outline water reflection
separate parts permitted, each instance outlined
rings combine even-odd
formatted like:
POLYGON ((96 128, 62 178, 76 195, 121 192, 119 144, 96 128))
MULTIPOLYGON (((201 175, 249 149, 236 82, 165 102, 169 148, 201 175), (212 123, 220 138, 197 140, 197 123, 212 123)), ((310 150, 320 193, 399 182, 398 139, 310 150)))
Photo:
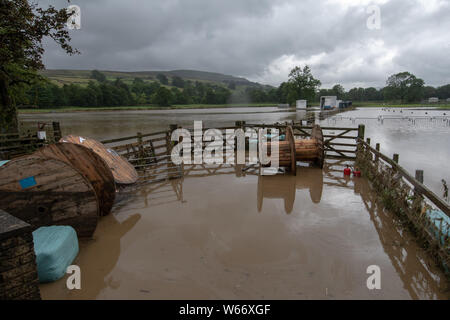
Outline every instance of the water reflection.
POLYGON ((134 210, 165 205, 174 202, 184 203, 185 201, 183 197, 183 184, 184 178, 169 179, 154 183, 144 183, 122 189, 119 193, 115 206, 115 210, 119 210, 125 207, 129 210, 134 210))
POLYGON ((118 288, 121 280, 117 280, 110 276, 111 271, 115 268, 121 254, 121 239, 138 223, 141 218, 141 214, 135 214, 128 216, 124 221, 119 222, 113 214, 102 218, 94 235, 94 239, 80 242, 80 252, 74 263, 78 265, 82 271, 82 290, 67 290, 66 285, 66 276, 59 281, 45 284, 41 284, 40 288, 43 299, 76 299, 85 298, 92 299, 98 296, 103 289, 108 288, 118 288))
MULTIPOLYGON (((343 188, 350 189, 361 198, 379 237, 384 250, 412 299, 435 299, 447 296, 446 289, 446 277, 436 271, 425 251, 419 248, 415 240, 405 229, 394 215, 384 210, 382 205, 371 190, 370 186, 365 178, 356 178, 343 175, 343 170, 350 162, 343 160, 328 160, 323 170, 312 167, 297 167, 297 175, 259 176, 257 167, 250 167, 243 165, 193 165, 185 168, 185 178, 202 177, 233 174, 237 177, 244 178, 248 175, 258 175, 257 181, 257 209, 260 213, 265 199, 281 199, 284 203, 284 209, 287 214, 292 213, 296 196, 298 190, 308 190, 312 202, 317 204, 321 201, 323 192, 330 188, 343 188)), ((144 206, 163 204, 172 201, 184 202, 183 193, 183 179, 177 179, 150 186, 140 191, 140 197, 144 197, 144 206)))
POLYGON ((367 180, 363 178, 353 178, 343 175, 342 171, 347 163, 346 161, 329 162, 324 170, 326 178, 325 185, 353 189, 355 194, 360 195, 362 201, 376 230, 385 253, 386 253, 412 299, 441 299, 445 297, 450 297, 447 279, 443 273, 439 272, 425 251, 419 247, 414 237, 408 232, 395 215, 385 210, 375 194, 372 190, 367 180))
POLYGON ((361 198, 368 212, 382 244, 385 252, 389 257, 396 271, 410 295, 414 299, 437 299, 442 298, 439 293, 445 294, 449 299, 450 295, 448 285, 445 276, 440 273, 430 271, 436 268, 427 253, 417 245, 416 241, 410 233, 405 231, 405 227, 400 223, 399 219, 389 212, 384 210, 382 204, 377 200, 376 196, 371 190, 369 184, 365 181, 359 181, 355 187, 355 192, 361 195, 361 198))
MULTIPOLYGON (((136 259, 142 262, 141 252, 147 248, 146 236, 160 230, 155 225, 158 218, 164 231, 170 223, 163 219, 170 214, 178 219, 187 219, 182 225, 192 220, 188 210, 180 215, 174 215, 173 212, 189 205, 187 195, 195 193, 185 191, 183 185, 197 186, 192 181, 196 177, 202 177, 197 181, 204 181, 204 177, 222 175, 234 176, 239 180, 245 180, 253 186, 249 192, 257 192, 257 210, 261 211, 263 202, 279 199, 284 201, 285 213, 292 213, 289 217, 290 221, 302 223, 301 218, 308 218, 295 212, 300 204, 294 205, 297 193, 307 191, 316 209, 324 204, 325 211, 330 200, 326 195, 339 193, 340 188, 351 190, 358 195, 367 210, 361 210, 360 215, 369 215, 384 252, 411 298, 443 299, 449 296, 443 291, 446 281, 444 276, 425 262, 430 260, 424 251, 418 247, 414 240, 389 212, 384 211, 364 178, 344 177, 343 170, 348 162, 328 160, 323 170, 310 167, 298 167, 297 176, 269 176, 259 177, 257 168, 244 166, 191 166, 183 179, 175 179, 140 187, 128 194, 124 193, 114 209, 118 216, 111 215, 102 219, 97 230, 98 239, 82 245, 77 262, 83 271, 83 281, 85 285, 81 293, 76 291, 70 292, 65 288, 65 280, 42 286, 42 294, 44 298, 91 298, 114 296, 111 290, 119 290, 128 287, 122 282, 130 276, 119 270, 126 270, 128 265, 134 266, 136 259), (133 233, 126 247, 121 247, 121 239, 134 228, 133 233), (138 223, 144 213, 152 219, 138 223), (125 214, 127 218, 121 224, 117 219, 125 214)), ((222 230, 223 225, 233 227, 233 215, 222 215, 219 229, 214 229, 213 212, 211 217, 190 222, 194 225, 192 237, 206 240, 211 229, 215 231, 214 243, 222 239, 219 244, 232 249, 226 249, 224 254, 227 258, 242 259, 251 265, 254 257, 248 261, 241 257, 246 257, 248 253, 241 244, 234 248, 224 235, 218 237, 217 230, 221 230, 228 235, 228 229, 222 230), (200 223, 203 229, 199 232, 197 223, 200 223)), ((158 280, 151 275, 141 280, 148 286, 158 280)), ((190 232, 190 228, 180 228, 178 224, 173 234, 190 232)), ((345 277, 350 290, 354 274, 349 272, 345 277)), ((339 244, 331 243, 323 248, 338 251, 339 244)), ((330 277, 338 277, 337 266, 330 265, 326 270, 337 273, 330 277)), ((323 241, 330 230, 324 227, 324 237, 317 235, 317 241, 323 241)), ((280 221, 266 214, 258 218, 263 220, 280 221)), ((162 254, 167 261, 161 261, 159 266, 163 269, 171 260, 162 254)), ((156 245, 151 254, 157 254, 161 248, 156 245)), ((309 257, 303 252, 300 259, 304 262, 309 257)), ((245 241, 254 240, 256 247, 257 237, 247 237, 245 241)), ((220 188, 211 179, 209 187, 220 188)), ((210 276, 221 270, 210 269, 210 276)), ((196 243, 193 252, 203 247, 196 243)), ((270 255, 279 252, 272 248, 270 255)), ((326 259, 322 261, 330 264, 332 260, 326 259)), ((161 270, 155 267, 155 276, 161 270)), ((179 282, 184 284, 185 279, 180 277, 179 282)), ((194 213, 200 208, 194 205, 194 213)), ((292 244, 289 239, 284 245, 292 244)), ((304 241, 303 246, 308 247, 308 243, 304 241)), ((214 264, 215 260, 211 258, 210 263, 214 264)), ((175 240, 174 248, 179 245, 175 240)), ((285 232, 284 227, 278 232, 285 232)), ((312 214, 314 209, 306 214, 312 214)), ((327 223, 325 219, 320 223, 327 223)), ((207 254, 202 251, 201 256, 207 254)))
POLYGON ((310 167, 297 167, 297 176, 289 175, 258 176, 257 197, 257 208, 260 213, 262 209, 264 198, 271 199, 283 199, 285 211, 288 214, 292 212, 295 200, 296 190, 308 189, 313 203, 319 203, 322 197, 323 181, 323 172, 321 169, 310 167))
MULTIPOLYGON (((358 195, 357 208, 361 207, 360 217, 369 216, 384 251, 409 294, 413 298, 449 298, 448 292, 443 292, 446 279, 429 263, 430 259, 393 215, 383 210, 382 205, 378 203, 366 180, 342 176, 346 162, 328 162, 323 171, 313 168, 299 167, 296 176, 258 177, 257 168, 245 166, 184 166, 185 179, 223 175, 235 175, 237 179, 247 179, 255 189, 250 189, 248 197, 257 196, 256 202, 253 198, 250 205, 258 211, 268 210, 271 201, 284 203, 284 211, 292 215, 283 217, 295 221, 297 211, 302 190, 308 193, 317 211, 338 208, 333 213, 340 213, 339 203, 327 201, 327 195, 334 195, 333 200, 342 200, 345 195, 339 193, 340 187, 349 190, 358 195)), ((166 209, 173 201, 178 204, 171 209, 181 209, 189 199, 188 192, 182 188, 186 180, 177 179, 140 187, 124 195, 123 201, 117 204, 116 210, 140 212, 119 223, 113 215, 102 219, 97 230, 101 237, 81 249, 79 263, 86 266, 88 298, 95 298, 106 288, 118 287, 120 281, 110 276, 121 254, 120 239, 137 224, 142 213, 155 213, 150 209, 157 207, 166 214, 166 209)), ((441 147, 442 142, 448 139, 449 127, 419 128, 418 121, 414 127, 407 121, 388 120, 381 125, 377 119, 380 109, 350 111, 346 114, 356 119, 330 118, 321 122, 323 126, 354 127, 361 123, 366 123, 366 136, 372 138, 372 143, 381 143, 381 151, 386 154, 400 153, 400 163, 412 172, 426 163, 425 182, 430 184, 436 193, 440 192, 440 179, 450 172, 448 160, 450 149, 441 147), (373 117, 374 119, 362 119, 361 117, 373 117)), ((133 135, 138 131, 151 132, 167 129, 170 122, 190 127, 193 120, 206 120, 209 127, 231 125, 238 119, 252 123, 298 120, 297 113, 243 114, 203 114, 186 112, 182 115, 174 113, 166 114, 125 113, 94 113, 74 115, 57 115, 62 121, 63 132, 91 136, 98 139, 103 139, 133 135)), ((58 283, 61 293, 55 296, 59 298, 66 296, 65 281, 58 283)), ((243 198, 241 207, 235 207, 242 218, 246 204, 243 198)), ((43 115, 32 115, 27 121, 35 120, 43 115)), ((219 198, 207 202, 212 205, 219 203, 219 198)), ((258 215, 259 219, 269 219, 269 215, 258 215)), ((204 230, 208 229, 210 220, 205 220, 204 230)), ((313 215, 315 210, 308 210, 307 215, 313 215)), ((325 225, 328 220, 317 217, 325 225)), ((149 233, 148 226, 139 222, 147 228, 142 232, 149 233)), ((327 248, 336 249, 334 242, 327 248)), ((48 115, 48 119, 55 119, 55 115, 48 115)), ((48 290, 42 290, 45 299, 48 290)), ((129 263, 131 255, 124 258, 129 263)), ((417 115, 420 111, 410 111, 417 115)), ((374 248, 380 245, 373 243, 374 248)), ((318 240, 325 239, 321 235, 318 240)), ((343 237, 349 237, 346 232, 343 237)), ((221 220, 220 225, 226 224, 221 220)))

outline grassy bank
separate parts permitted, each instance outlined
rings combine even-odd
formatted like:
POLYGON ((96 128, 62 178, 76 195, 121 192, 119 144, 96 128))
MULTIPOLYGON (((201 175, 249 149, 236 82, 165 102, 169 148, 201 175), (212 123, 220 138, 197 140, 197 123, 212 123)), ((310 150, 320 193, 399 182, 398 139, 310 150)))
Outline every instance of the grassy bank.
POLYGON ((175 105, 167 107, 163 107, 154 105, 142 106, 130 106, 108 107, 64 107, 52 109, 19 109, 19 113, 23 114, 34 113, 57 113, 80 112, 110 111, 119 111, 142 110, 162 110, 185 109, 204 109, 227 108, 254 107, 273 107, 277 105, 273 103, 254 103, 252 104, 235 104, 213 105, 194 104, 188 105, 175 105))

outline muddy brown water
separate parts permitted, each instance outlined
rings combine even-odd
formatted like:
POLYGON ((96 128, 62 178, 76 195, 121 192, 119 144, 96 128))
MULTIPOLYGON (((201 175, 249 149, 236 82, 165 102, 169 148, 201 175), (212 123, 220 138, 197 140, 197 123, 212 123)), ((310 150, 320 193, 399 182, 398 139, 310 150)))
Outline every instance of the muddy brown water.
MULTIPOLYGON (((346 162, 328 160, 324 170, 299 166, 297 176, 261 177, 249 172, 243 176, 234 167, 224 168, 213 174, 206 169, 200 177, 191 176, 138 189, 131 197, 117 204, 110 215, 101 219, 92 240, 80 242, 80 252, 75 262, 81 268, 82 289, 70 291, 66 288, 66 277, 54 283, 40 285, 43 299, 318 299, 449 299, 448 283, 444 275, 391 213, 384 211, 364 178, 343 178, 342 171, 346 162), (378 265, 381 270, 381 290, 369 290, 366 285, 368 275, 365 270, 371 265, 378 265)), ((261 122, 283 121, 297 117, 295 113, 248 114, 217 115, 196 113, 178 114, 154 119, 150 113, 132 112, 120 114, 112 113, 22 116, 22 122, 59 118, 64 132, 104 139, 133 134, 137 131, 148 132, 166 129, 171 122, 192 125, 192 121, 212 117, 214 123, 225 125, 248 116, 247 123, 256 118, 261 122)), ((386 127, 386 123, 372 130, 366 122, 366 132, 378 133, 379 141, 388 148, 389 142, 380 140, 396 128, 386 127), (379 133, 380 127, 389 132, 379 133)), ((336 125, 348 124, 355 125, 351 119, 336 120, 336 125)), ((430 162, 429 166, 436 168, 447 164, 430 162)), ((448 149, 439 153, 445 157, 448 149)), ((437 131, 429 131, 431 137, 437 131)))

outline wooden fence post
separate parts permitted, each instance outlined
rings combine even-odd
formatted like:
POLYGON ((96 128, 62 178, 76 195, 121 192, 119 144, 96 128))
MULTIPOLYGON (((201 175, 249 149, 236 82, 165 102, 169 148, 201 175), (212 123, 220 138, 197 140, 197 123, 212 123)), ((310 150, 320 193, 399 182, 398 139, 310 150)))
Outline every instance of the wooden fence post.
MULTIPOLYGON (((380 152, 380 143, 376 143, 376 151, 380 152)), ((377 153, 375 156, 375 160, 378 161, 379 159, 379 157, 377 153)))
POLYGON ((417 180, 421 183, 423 184, 424 178, 424 171, 422 170, 416 170, 415 175, 416 180, 417 180))
POLYGON ((173 147, 175 143, 176 142, 171 141, 172 134, 177 128, 178 130, 178 125, 176 124, 170 124, 169 127, 169 131, 167 131, 166 136, 166 142, 167 154, 170 155, 173 147))
MULTIPOLYGON (((418 181, 423 184, 424 178, 424 171, 422 170, 416 170, 415 175, 415 179, 418 181)), ((417 189, 415 186, 414 189, 415 194, 419 194, 420 196, 420 193, 416 193, 417 189)))
POLYGON ((393 161, 398 164, 399 162, 399 154, 394 154, 393 157, 393 161))
POLYGON ((365 125, 361 124, 358 127, 358 138, 362 140, 363 141, 364 141, 365 129, 365 125))
POLYGON ((137 132, 137 138, 139 154, 139 157, 144 158, 145 156, 144 148, 143 143, 142 134, 141 132, 137 132))
POLYGON ((58 122, 52 122, 53 131, 53 135, 55 142, 58 142, 62 137, 61 129, 60 128, 60 123, 58 122))

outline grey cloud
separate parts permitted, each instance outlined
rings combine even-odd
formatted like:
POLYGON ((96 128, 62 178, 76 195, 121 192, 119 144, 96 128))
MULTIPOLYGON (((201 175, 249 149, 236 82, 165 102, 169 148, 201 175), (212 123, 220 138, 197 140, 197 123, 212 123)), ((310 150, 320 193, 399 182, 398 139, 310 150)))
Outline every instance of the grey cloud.
MULTIPOLYGON (((50 41, 46 43, 45 63, 47 68, 99 69, 128 71, 193 69, 231 74, 274 85, 286 80, 288 71, 296 64, 308 63, 312 68, 314 75, 320 79, 326 88, 339 82, 348 88, 354 86, 383 86, 388 75, 407 70, 423 78, 427 84, 436 85, 450 83, 450 34, 450 6, 449 1, 425 0, 339 0, 313 1, 281 0, 277 1, 261 0, 222 1, 204 0, 127 1, 111 0, 72 0, 72 4, 80 5, 82 12, 82 30, 72 31, 73 45, 83 53, 79 56, 68 57, 50 41), (380 5, 381 11, 381 30, 370 30, 365 26, 368 15, 366 9, 371 3, 380 5)), ((49 3, 59 7, 67 6, 66 0, 54 1, 38 1, 44 6, 49 3)))

